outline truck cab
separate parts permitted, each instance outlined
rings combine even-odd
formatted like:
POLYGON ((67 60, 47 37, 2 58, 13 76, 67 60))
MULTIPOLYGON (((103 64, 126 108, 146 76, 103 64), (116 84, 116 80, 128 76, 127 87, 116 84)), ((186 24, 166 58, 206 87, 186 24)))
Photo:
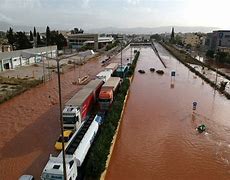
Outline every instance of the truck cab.
MULTIPOLYGON (((63 164, 62 157, 54 157, 51 155, 50 154, 50 158, 43 171, 41 177, 42 180, 51 180, 64 179, 63 172, 63 164)), ((76 159, 75 159, 72 157, 66 156, 66 172, 67 178, 68 180, 70 179, 75 180, 77 177, 77 166, 76 159)))
POLYGON ((63 125, 65 130, 71 130, 75 131, 80 128, 81 124, 82 124, 81 121, 81 117, 80 108, 78 107, 68 106, 64 108, 63 113, 63 125))
POLYGON ((102 88, 99 95, 99 99, 100 109, 103 110, 108 110, 108 109, 110 105, 113 101, 113 90, 110 88, 102 88))
POLYGON ((115 94, 117 90, 120 85, 121 79, 118 77, 110 77, 110 79, 106 82, 103 85, 100 91, 99 96, 99 100, 100 110, 108 110, 113 101, 114 97, 114 93, 115 94))

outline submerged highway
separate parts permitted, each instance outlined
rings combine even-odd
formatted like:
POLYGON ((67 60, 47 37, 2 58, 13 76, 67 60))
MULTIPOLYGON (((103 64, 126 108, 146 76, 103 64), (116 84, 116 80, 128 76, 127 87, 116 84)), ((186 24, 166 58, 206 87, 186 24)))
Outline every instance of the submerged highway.
POLYGON ((229 119, 230 115, 230 101, 220 94, 198 77, 193 74, 183 65, 158 44, 155 46, 167 67, 166 70, 154 52, 150 47, 142 48, 135 72, 134 78, 131 85, 130 92, 116 142, 105 179, 110 180, 144 179, 169 180, 197 180, 201 179, 218 180, 216 179, 226 180, 230 179, 230 123, 229 119), (196 131, 196 127, 201 124, 205 124, 207 128, 206 132, 200 134, 196 131), (152 68, 165 70, 165 74, 161 76, 148 70, 152 68), (193 114, 192 104, 195 100, 198 104, 197 109, 193 114), (171 70, 176 70, 176 77, 171 79, 171 70), (138 73, 139 68, 145 70, 145 74, 138 73))
MULTIPOLYGON (((129 97, 119 132, 106 177, 106 179, 190 179, 230 179, 230 124, 229 120, 230 114, 230 104, 228 100, 217 92, 207 84, 197 77, 181 64, 159 45, 155 45, 167 67, 166 70, 150 47, 140 49, 141 53, 138 61, 135 75, 131 85, 129 97), (207 127, 207 132, 202 134, 197 133, 195 129, 200 123, 204 123, 207 127), (152 67, 164 70, 165 74, 161 76, 148 70, 152 67), (196 112, 192 115, 192 102, 197 100, 198 104, 196 112), (176 70, 176 75, 175 79, 171 79, 170 74, 172 70, 176 70), (140 74, 136 71, 140 69, 146 70, 146 74, 140 74)), ((55 78, 43 85, 40 85, 0 105, 0 117, 1 121, 0 132, 2 138, 0 144, 0 179, 14 180, 23 174, 33 174, 39 180, 43 168, 47 162, 50 154, 57 154, 54 148, 54 144, 59 135, 58 98, 57 79, 55 78)), ((79 69, 74 69, 62 75, 62 93, 64 102, 71 98, 82 86, 72 84, 76 79, 79 73, 79 69)), ((100 62, 103 58, 95 59, 81 67, 81 75, 89 74, 91 79, 103 69, 100 62)), ((128 63, 132 52, 128 48, 123 51, 123 64, 128 63)), ((112 62, 120 62, 120 54, 112 58, 112 62)))

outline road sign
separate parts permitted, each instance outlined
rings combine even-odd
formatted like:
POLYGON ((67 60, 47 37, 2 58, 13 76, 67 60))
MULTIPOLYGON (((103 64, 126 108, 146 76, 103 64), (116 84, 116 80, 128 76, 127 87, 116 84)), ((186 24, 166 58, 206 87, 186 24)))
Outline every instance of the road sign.
POLYGON ((196 110, 197 102, 193 102, 193 110, 196 110))
POLYGON ((171 72, 171 76, 174 76, 174 78, 176 73, 177 72, 173 71, 171 72))

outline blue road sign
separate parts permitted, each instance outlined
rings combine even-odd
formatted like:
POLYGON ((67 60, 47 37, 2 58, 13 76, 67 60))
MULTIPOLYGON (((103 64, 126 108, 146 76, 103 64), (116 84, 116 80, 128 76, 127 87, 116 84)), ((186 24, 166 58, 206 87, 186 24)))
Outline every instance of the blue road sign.
POLYGON ((171 76, 175 76, 176 72, 174 71, 172 71, 171 74, 171 76))
POLYGON ((193 110, 196 110, 197 102, 193 102, 193 110))

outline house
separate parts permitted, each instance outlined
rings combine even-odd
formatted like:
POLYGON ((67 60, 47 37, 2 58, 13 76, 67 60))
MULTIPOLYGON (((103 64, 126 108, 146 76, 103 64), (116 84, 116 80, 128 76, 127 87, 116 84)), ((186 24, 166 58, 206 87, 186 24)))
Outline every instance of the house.
POLYGON ((41 62, 42 60, 42 56, 53 58, 57 57, 57 46, 49 46, 45 47, 35 48, 20 50, 8 52, 4 52, 0 53, 0 72, 3 71, 11 69, 14 69, 18 67, 32 64, 41 62))

